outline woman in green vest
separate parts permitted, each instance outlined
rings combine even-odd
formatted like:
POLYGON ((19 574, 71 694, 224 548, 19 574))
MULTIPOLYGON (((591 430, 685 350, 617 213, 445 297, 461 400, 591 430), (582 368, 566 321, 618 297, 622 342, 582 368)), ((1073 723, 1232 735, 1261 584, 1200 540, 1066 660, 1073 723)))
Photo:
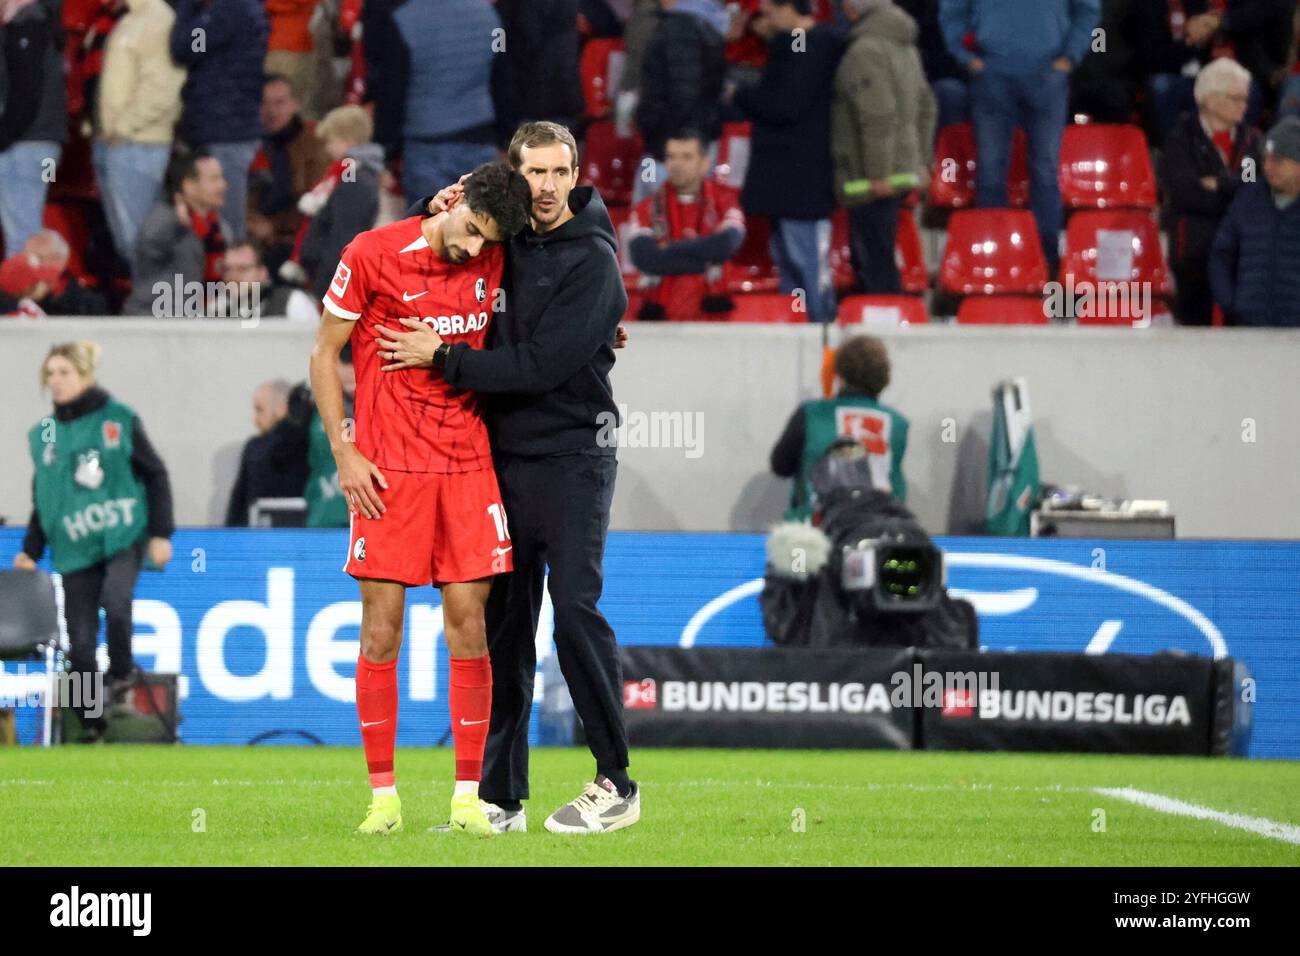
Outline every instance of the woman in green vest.
POLYGON ((794 478, 786 520, 808 520, 813 512, 811 469, 837 439, 850 438, 861 442, 866 450, 875 489, 891 493, 899 502, 905 502, 907 489, 901 466, 907 443, 908 421, 899 412, 877 400, 890 381, 890 362, 884 343, 874 336, 860 335, 849 338, 835 351, 834 368, 839 387, 834 398, 805 401, 791 417, 770 456, 771 470, 780 477, 794 478))
POLYGON ((123 686, 132 673, 133 591, 144 559, 160 569, 172 558, 171 537, 174 530, 171 492, 166 468, 149 441, 137 414, 96 385, 95 374, 101 350, 95 343, 77 342, 52 346, 41 368, 41 382, 53 398, 53 411, 29 430, 29 444, 34 470, 34 506, 22 549, 13 562, 17 568, 34 569, 49 545, 53 569, 61 575, 72 671, 80 675, 83 723, 91 740, 103 733, 105 703, 92 682, 98 671, 96 652, 101 607, 106 615, 109 658, 108 687, 123 686))

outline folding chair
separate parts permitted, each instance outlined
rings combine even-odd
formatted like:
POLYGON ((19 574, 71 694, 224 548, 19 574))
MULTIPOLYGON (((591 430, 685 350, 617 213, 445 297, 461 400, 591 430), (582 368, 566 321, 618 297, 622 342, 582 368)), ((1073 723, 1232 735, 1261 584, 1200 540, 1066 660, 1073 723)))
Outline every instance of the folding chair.
POLYGON ((44 661, 46 668, 42 691, 43 703, 43 741, 45 746, 50 746, 54 725, 52 717, 54 705, 57 701, 57 682, 60 669, 61 640, 57 597, 53 581, 48 573, 40 571, 14 570, 0 571, 0 661, 44 661))

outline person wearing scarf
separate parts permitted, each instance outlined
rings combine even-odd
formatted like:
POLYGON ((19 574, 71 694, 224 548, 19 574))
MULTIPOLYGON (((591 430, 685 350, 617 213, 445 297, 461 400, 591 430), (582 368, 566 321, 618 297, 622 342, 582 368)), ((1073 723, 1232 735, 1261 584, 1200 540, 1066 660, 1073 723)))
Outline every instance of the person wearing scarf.
POLYGON ((372 142, 373 122, 368 112, 359 106, 349 104, 334 109, 321 120, 316 129, 331 163, 319 181, 298 200, 298 210, 304 217, 292 255, 279 272, 281 280, 304 284, 318 299, 322 299, 329 286, 343 248, 356 235, 373 227, 379 211, 380 174, 383 168, 383 148, 372 142))
POLYGON ((166 179, 169 198, 156 203, 141 227, 132 269, 133 287, 122 312, 127 315, 181 315, 184 301, 176 301, 177 295, 187 296, 187 284, 219 281, 221 277, 220 263, 232 232, 220 213, 226 194, 226 183, 219 161, 208 152, 199 152, 179 154, 170 165, 166 179))
POLYGON ((1260 159, 1260 134, 1244 120, 1252 78, 1246 68, 1226 58, 1213 61, 1199 72, 1194 89, 1197 110, 1185 113, 1171 129, 1159 157, 1157 171, 1163 197, 1162 224, 1169 238, 1169 261, 1176 282, 1175 317, 1183 325, 1210 325, 1213 305, 1209 273, 1210 252, 1216 232, 1244 178, 1243 166, 1258 166, 1260 159))
POLYGON ((709 165, 707 146, 701 132, 685 131, 669 137, 665 145, 668 183, 638 204, 629 223, 628 249, 632 263, 642 274, 638 286, 644 295, 638 317, 644 319, 690 320, 704 318, 723 318, 734 306, 727 294, 723 275, 725 263, 734 256, 744 242, 745 222, 735 190, 707 176, 709 165))
POLYGON ((274 273, 293 251, 302 223, 302 216, 297 207, 300 197, 322 178, 330 162, 322 141, 316 134, 316 124, 303 118, 289 78, 270 73, 264 82, 261 115, 263 134, 260 147, 251 167, 246 232, 263 246, 269 269, 274 273))

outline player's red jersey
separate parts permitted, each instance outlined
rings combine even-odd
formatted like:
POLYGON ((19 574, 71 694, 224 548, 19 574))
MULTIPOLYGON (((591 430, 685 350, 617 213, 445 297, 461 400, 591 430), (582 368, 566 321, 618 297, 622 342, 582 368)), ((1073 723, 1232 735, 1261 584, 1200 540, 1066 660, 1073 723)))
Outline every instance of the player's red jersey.
POLYGON ((329 311, 356 323, 351 338, 356 375, 355 440, 360 453, 381 468, 407 472, 457 474, 492 467, 487 432, 475 394, 449 385, 437 369, 417 369, 383 372, 375 335, 379 325, 402 332, 401 317, 416 317, 428 323, 445 341, 481 348, 493 313, 493 301, 502 281, 504 249, 497 244, 459 266, 446 262, 431 249, 423 235, 420 217, 413 217, 359 234, 345 247, 324 302, 329 311))

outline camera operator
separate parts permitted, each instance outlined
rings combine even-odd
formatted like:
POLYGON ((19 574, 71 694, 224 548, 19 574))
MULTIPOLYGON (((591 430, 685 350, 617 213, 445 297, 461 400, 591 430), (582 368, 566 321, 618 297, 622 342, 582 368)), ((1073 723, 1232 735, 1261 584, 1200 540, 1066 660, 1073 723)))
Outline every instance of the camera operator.
POLYGON ((136 413, 96 384, 95 374, 101 349, 92 342, 54 344, 42 365, 41 381, 54 400, 53 412, 30 429, 29 440, 34 469, 34 507, 21 552, 14 559, 15 568, 34 570, 49 543, 54 569, 61 574, 72 671, 80 676, 84 740, 97 740, 104 731, 103 701, 90 682, 98 672, 96 653, 101 607, 106 615, 110 688, 124 690, 134 669, 132 650, 134 588, 144 560, 159 568, 171 561, 174 526, 170 485, 166 468, 151 444, 136 413))
POLYGON ((874 477, 869 454, 856 439, 838 439, 808 472, 813 523, 789 522, 776 526, 767 543, 768 562, 760 602, 766 633, 778 645, 816 647, 907 646, 973 649, 978 645, 978 625, 973 606, 946 593, 943 556, 908 509, 889 494, 872 487, 874 477))
POLYGON ((840 385, 834 398, 804 401, 791 417, 770 455, 771 470, 779 476, 794 478, 786 520, 807 520, 811 513, 810 470, 838 438, 850 438, 860 443, 866 452, 873 487, 890 494, 901 504, 906 498, 906 485, 901 466, 907 440, 908 422, 899 412, 877 400, 890 381, 890 363, 883 341, 873 336, 862 335, 849 338, 836 349, 834 364, 836 378, 840 385))

